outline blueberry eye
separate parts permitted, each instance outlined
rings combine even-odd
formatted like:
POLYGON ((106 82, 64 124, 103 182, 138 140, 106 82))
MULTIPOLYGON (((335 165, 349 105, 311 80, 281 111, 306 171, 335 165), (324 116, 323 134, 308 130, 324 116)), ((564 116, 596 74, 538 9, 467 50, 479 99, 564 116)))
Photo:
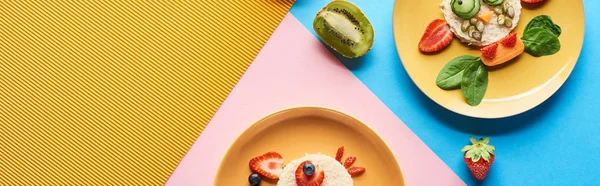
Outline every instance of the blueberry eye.
POLYGON ((307 162, 303 167, 303 171, 305 175, 310 176, 314 174, 315 170, 315 168, 313 164, 309 162, 307 162))

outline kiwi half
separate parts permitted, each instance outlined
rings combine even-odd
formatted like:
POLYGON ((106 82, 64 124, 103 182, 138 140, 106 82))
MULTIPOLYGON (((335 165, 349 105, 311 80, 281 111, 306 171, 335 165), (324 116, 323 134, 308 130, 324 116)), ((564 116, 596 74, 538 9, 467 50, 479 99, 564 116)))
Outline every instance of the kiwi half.
POLYGON ((334 0, 329 3, 318 12, 313 23, 313 28, 321 40, 341 55, 348 58, 355 58, 365 55, 371 48, 374 41, 374 31, 370 22, 361 10, 354 4, 344 0, 334 0))

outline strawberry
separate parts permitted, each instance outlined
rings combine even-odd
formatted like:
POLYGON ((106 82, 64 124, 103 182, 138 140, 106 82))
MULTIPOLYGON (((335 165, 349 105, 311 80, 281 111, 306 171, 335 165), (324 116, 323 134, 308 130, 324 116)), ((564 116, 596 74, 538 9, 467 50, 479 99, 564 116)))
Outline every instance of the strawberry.
POLYGON ((498 47, 498 44, 496 43, 494 43, 492 44, 480 49, 480 50, 484 57, 490 58, 491 59, 495 57, 496 56, 496 52, 498 47))
POLYGON ((344 146, 342 146, 338 148, 335 159, 339 162, 342 163, 341 161, 343 156, 344 150, 344 146))
POLYGON ((349 167, 355 162, 356 158, 357 157, 350 157, 346 158, 346 159, 344 163, 344 167, 348 168, 349 167))
POLYGON ((446 47, 450 44, 452 40, 454 35, 451 31, 445 20, 441 19, 437 19, 429 23, 430 24, 426 28, 425 32, 420 41, 419 46, 419 50, 423 52, 436 52, 446 47))
POLYGON ((536 3, 542 2, 544 0, 521 0, 522 2, 531 4, 536 3))
POLYGON ((366 171, 367 170, 363 167, 352 167, 348 169, 348 173, 352 176, 355 176, 360 174, 366 171))
POLYGON ((283 169, 283 159, 281 155, 279 153, 275 152, 268 152, 264 154, 253 158, 249 161, 249 166, 252 172, 256 173, 267 178, 274 179, 278 179, 283 169))
POLYGON ((478 180, 483 180, 487 175, 491 166, 494 161, 495 156, 494 154, 495 146, 489 144, 490 139, 487 136, 485 139, 481 138, 478 140, 470 136, 470 141, 473 145, 467 145, 460 151, 464 152, 464 160, 468 168, 474 177, 478 180))
POLYGON ((310 176, 306 176, 308 175, 304 174, 303 168, 306 163, 310 162, 312 162, 307 160, 301 163, 296 170, 295 174, 296 182, 298 186, 318 186, 322 184, 324 180, 325 176, 324 171, 317 166, 315 166, 315 172, 310 176))
POLYGON ((504 38, 499 42, 504 46, 510 48, 514 47, 516 45, 517 39, 517 33, 513 32, 506 37, 504 38))

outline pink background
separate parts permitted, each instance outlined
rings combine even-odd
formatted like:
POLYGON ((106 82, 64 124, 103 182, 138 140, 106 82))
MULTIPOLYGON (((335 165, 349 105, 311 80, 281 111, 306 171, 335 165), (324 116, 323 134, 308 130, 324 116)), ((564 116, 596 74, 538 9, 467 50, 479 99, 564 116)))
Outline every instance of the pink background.
POLYGON ((404 174, 407 185, 466 185, 460 178, 456 175, 373 94, 312 35, 308 30, 290 14, 288 14, 249 68, 217 112, 206 128, 183 159, 165 185, 212 185, 219 163, 230 145, 252 123, 269 114, 282 109, 304 105, 316 105, 328 107, 348 113, 365 122, 385 140, 395 155, 404 174))

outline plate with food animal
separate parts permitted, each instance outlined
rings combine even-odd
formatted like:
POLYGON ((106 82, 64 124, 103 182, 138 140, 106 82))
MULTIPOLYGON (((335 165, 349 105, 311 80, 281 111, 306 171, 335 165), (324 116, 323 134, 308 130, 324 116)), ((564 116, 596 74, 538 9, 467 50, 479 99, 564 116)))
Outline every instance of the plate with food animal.
POLYGON ((416 86, 433 101, 445 108, 463 115, 480 118, 501 118, 520 114, 537 106, 553 95, 566 81, 577 62, 583 42, 585 26, 583 4, 581 0, 566 1, 550 0, 397 0, 394 5, 393 22, 394 37, 399 57, 404 68, 416 86))
POLYGON ((404 179, 399 165, 394 155, 383 140, 363 122, 343 112, 323 107, 297 107, 278 111, 259 120, 241 134, 230 147, 221 162, 216 175, 214 185, 259 186, 332 186, 377 185, 404 185, 404 179))

